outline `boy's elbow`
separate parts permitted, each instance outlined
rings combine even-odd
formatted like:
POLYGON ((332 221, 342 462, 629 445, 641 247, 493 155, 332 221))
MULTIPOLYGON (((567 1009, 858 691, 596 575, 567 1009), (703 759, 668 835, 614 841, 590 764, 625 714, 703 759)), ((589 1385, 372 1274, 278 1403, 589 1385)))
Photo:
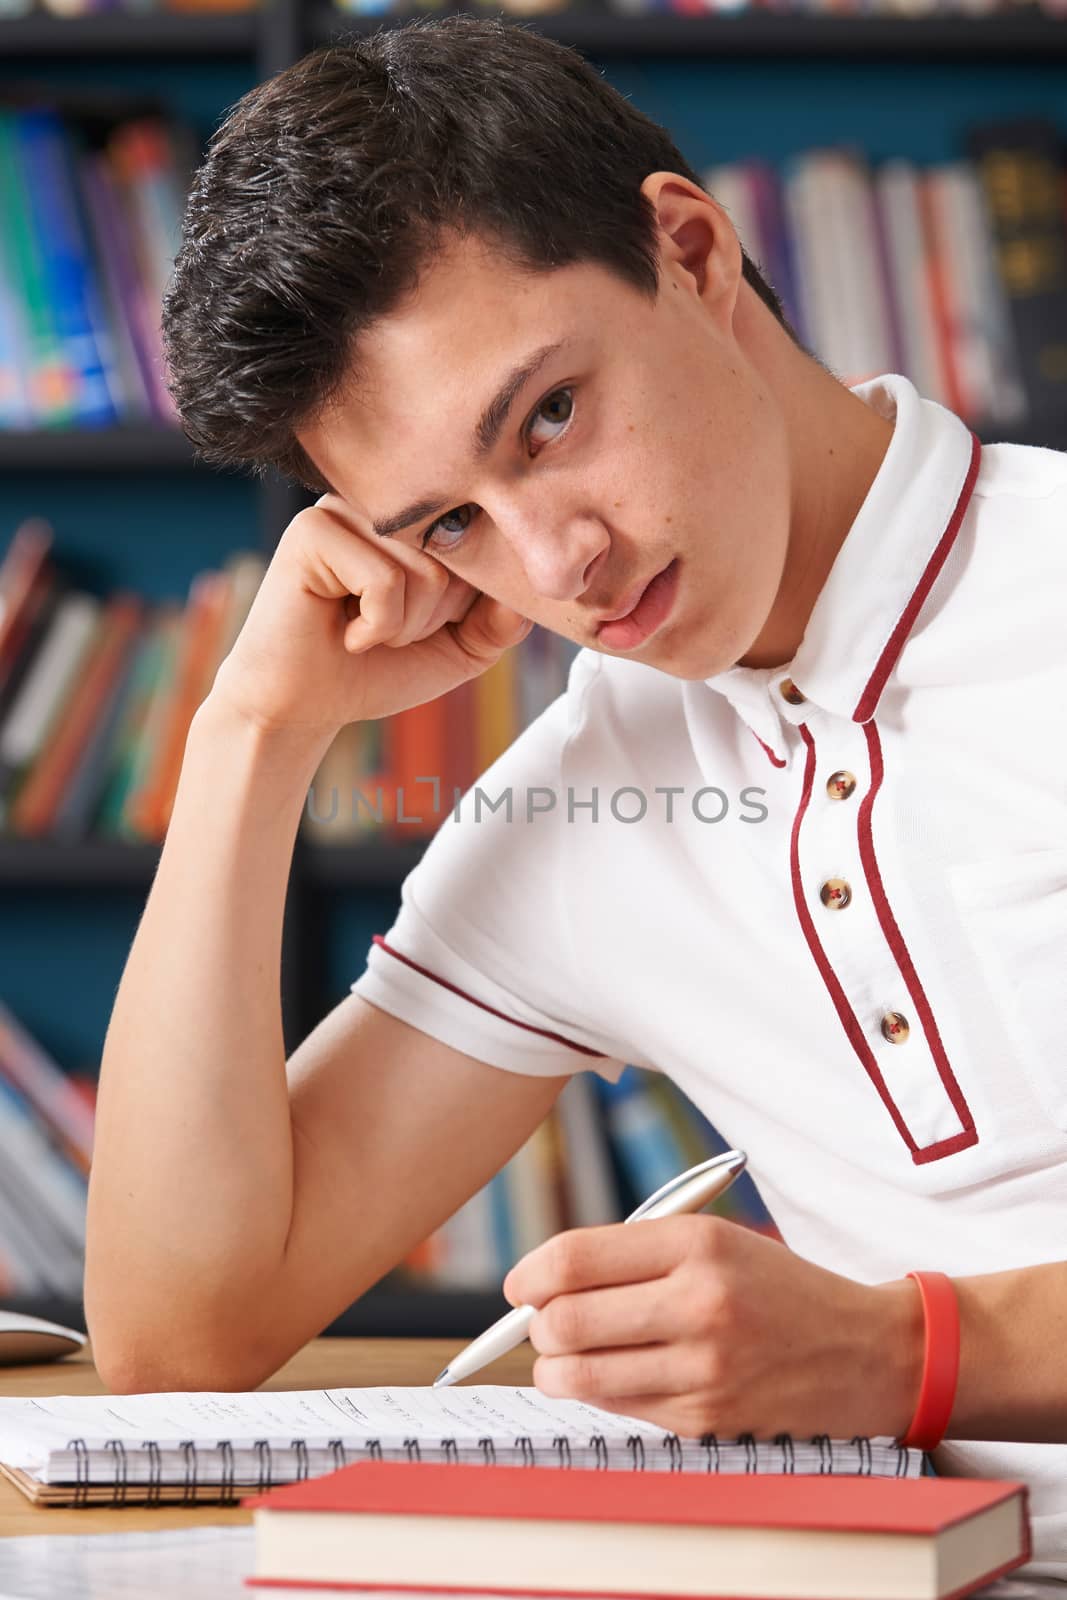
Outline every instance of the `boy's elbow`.
POLYGON ((268 1374, 251 1368, 247 1353, 222 1341, 190 1340, 178 1329, 153 1329, 140 1332, 127 1326, 120 1330, 109 1330, 95 1319, 88 1319, 90 1349, 96 1371, 106 1390, 113 1394, 184 1392, 243 1392, 255 1387, 268 1374))

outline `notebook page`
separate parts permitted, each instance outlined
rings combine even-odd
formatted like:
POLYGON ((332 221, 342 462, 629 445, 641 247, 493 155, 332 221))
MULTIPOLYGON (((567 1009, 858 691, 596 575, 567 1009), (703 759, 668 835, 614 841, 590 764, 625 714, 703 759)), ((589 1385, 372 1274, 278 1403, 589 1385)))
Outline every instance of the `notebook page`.
POLYGON ((369 1437, 398 1446, 413 1438, 430 1447, 445 1437, 475 1441, 487 1437, 506 1449, 519 1436, 567 1437, 579 1443, 595 1432, 620 1443, 634 1432, 657 1442, 667 1437, 666 1430, 636 1419, 624 1419, 577 1400, 552 1399, 534 1388, 487 1385, 435 1390, 430 1387, 352 1388, 317 1391, 194 1392, 112 1396, 75 1396, 0 1398, 0 1461, 31 1471, 44 1467, 49 1451, 64 1449, 72 1438, 82 1438, 89 1449, 102 1448, 107 1440, 118 1439, 131 1446, 152 1439, 165 1449, 190 1439, 207 1448, 223 1438, 236 1445, 266 1438, 282 1447, 295 1438, 361 1440, 369 1437))
MULTIPOLYGON (((104 1451, 108 1440, 119 1440, 132 1451, 148 1440, 164 1451, 179 1451, 185 1440, 208 1452, 223 1440, 237 1450, 263 1440, 283 1451, 297 1439, 325 1447, 334 1439, 355 1450, 371 1438, 385 1447, 404 1448, 413 1439, 430 1451, 446 1438, 461 1446, 489 1439, 506 1455, 523 1439, 549 1447, 562 1438, 581 1448, 596 1434, 622 1451, 634 1437, 644 1441, 652 1457, 671 1436, 668 1431, 644 1420, 623 1417, 578 1400, 549 1398, 533 1387, 476 1385, 436 1390, 429 1387, 388 1387, 243 1393, 205 1392, 110 1396, 75 1396, 0 1398, 0 1461, 45 1478, 51 1454, 65 1452, 72 1439, 82 1440, 89 1451, 104 1451)), ((773 1470, 781 1454, 760 1442, 758 1470, 773 1470)), ((797 1456, 812 1448, 797 1442, 797 1456)), ((914 1470, 922 1458, 914 1451, 914 1470)))

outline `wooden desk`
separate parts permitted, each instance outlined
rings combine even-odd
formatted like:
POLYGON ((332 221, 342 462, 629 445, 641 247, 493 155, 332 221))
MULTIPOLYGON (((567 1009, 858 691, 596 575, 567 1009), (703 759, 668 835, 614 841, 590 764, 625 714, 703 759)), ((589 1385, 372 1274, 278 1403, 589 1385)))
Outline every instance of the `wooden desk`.
MULTIPOLYGON (((465 1342, 439 1339, 330 1339, 312 1341, 261 1387, 270 1390, 428 1384, 465 1342)), ((251 1521, 250 1511, 207 1505, 196 1507, 35 1507, 10 1483, 0 1478, 0 1535, 118 1532, 212 1524, 239 1524, 251 1521)), ((0 1396, 101 1394, 105 1391, 87 1352, 52 1363, 0 1369, 0 1396)), ((475 1375, 471 1382, 530 1384, 534 1353, 528 1343, 475 1375)))

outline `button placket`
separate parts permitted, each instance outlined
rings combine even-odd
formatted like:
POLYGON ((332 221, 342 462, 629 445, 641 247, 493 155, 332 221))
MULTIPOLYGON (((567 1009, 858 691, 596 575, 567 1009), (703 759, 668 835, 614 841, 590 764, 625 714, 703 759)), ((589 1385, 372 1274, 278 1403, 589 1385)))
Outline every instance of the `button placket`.
MULTIPOLYGON (((809 708, 805 727, 813 742, 816 758, 809 802, 797 838, 800 879, 816 937, 863 1035, 868 1071, 872 1063, 883 1077, 884 1089, 919 1150, 961 1133, 964 1127, 943 1083, 922 1028, 917 1026, 904 978, 879 919, 860 854, 858 822, 863 797, 870 792, 871 776, 866 738, 861 727, 809 708), (849 792, 831 797, 830 779, 846 772, 855 782, 835 785, 849 792)), ((873 817, 877 845, 877 810, 873 817)))

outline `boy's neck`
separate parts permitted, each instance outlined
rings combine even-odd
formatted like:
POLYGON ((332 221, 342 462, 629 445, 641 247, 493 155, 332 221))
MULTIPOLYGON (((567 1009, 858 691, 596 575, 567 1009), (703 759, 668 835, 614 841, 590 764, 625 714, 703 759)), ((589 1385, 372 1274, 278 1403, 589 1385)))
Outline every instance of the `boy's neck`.
POLYGON ((789 663, 798 649, 816 599, 881 466, 893 434, 894 423, 877 413, 816 361, 765 325, 750 331, 749 351, 772 387, 787 424, 792 486, 789 544, 777 598, 761 632, 739 664, 748 667, 776 667, 789 663))

